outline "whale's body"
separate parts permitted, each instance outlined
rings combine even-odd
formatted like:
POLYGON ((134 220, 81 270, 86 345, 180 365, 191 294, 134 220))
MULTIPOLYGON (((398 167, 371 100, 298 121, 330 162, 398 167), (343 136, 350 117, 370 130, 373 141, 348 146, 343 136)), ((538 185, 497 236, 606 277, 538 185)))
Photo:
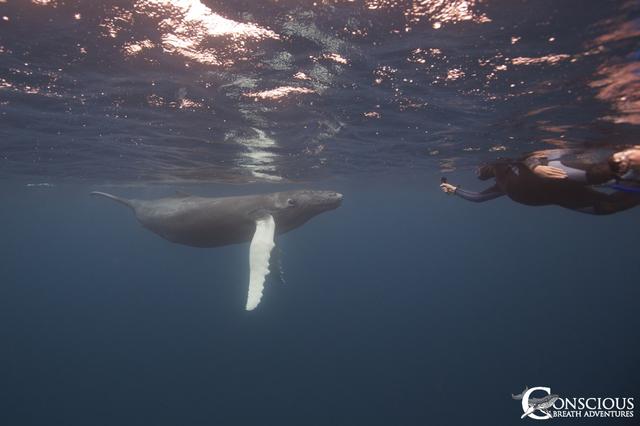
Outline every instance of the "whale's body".
POLYGON ((311 191, 305 190, 256 195, 213 198, 181 194, 171 197, 153 200, 126 199, 102 192, 93 192, 92 194, 109 198, 127 206, 133 210, 138 221, 146 228, 167 240, 180 244, 197 247, 216 247, 251 241, 250 256, 251 271, 249 296, 247 309, 254 309, 260 299, 265 278, 268 272, 268 265, 270 253, 274 245, 273 239, 275 234, 281 234, 301 226, 313 217, 323 212, 337 208, 341 203, 342 195, 331 191, 311 191), (254 292, 252 301, 252 287, 254 292))

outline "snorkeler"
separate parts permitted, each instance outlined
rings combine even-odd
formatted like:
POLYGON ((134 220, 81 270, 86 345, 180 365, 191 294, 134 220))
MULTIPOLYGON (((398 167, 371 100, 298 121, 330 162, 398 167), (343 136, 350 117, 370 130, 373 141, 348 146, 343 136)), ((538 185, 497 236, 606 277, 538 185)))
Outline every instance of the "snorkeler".
MULTIPOLYGON (((505 195, 519 203, 532 206, 549 205, 557 205, 580 212, 598 215, 611 214, 637 206, 640 202, 640 196, 633 181, 622 180, 623 176, 611 166, 613 159, 618 153, 614 153, 608 160, 594 161, 594 151, 560 150, 548 150, 533 153, 520 160, 499 160, 493 163, 481 166, 478 170, 478 178, 482 180, 494 178, 497 183, 481 192, 468 191, 442 180, 440 187, 445 193, 454 194, 472 202, 482 202, 494 199, 505 195), (614 191, 606 192, 595 189, 597 185, 602 185, 615 181, 620 187, 613 186, 614 191)), ((620 164, 630 164, 637 158, 628 154, 620 164)))

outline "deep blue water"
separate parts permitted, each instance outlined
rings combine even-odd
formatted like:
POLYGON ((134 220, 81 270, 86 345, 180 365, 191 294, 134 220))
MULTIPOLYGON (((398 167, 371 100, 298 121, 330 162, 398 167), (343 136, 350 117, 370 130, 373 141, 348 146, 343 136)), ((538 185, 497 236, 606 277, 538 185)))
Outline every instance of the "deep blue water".
MULTIPOLYGON (((190 424, 408 424, 517 424, 521 409, 509 396, 527 385, 544 385, 566 395, 637 395, 639 352, 637 302, 640 292, 635 278, 640 272, 635 253, 637 214, 628 210, 611 219, 582 215, 552 207, 534 209, 502 200, 470 208, 435 191, 378 184, 376 190, 363 185, 333 185, 349 195, 343 206, 278 239, 284 282, 272 276, 258 311, 244 312, 247 276, 247 245, 207 250, 171 245, 141 228, 125 208, 88 197, 84 185, 25 191, 3 188, 8 200, 0 211, 3 226, 2 263, 2 415, 7 424, 190 424)), ((152 197, 163 188, 127 191, 152 197)), ((229 189, 200 188, 201 193, 222 193, 229 189)))
MULTIPOLYGON (((466 0, 400 1, 61 1, 0 0, 0 425, 469 425, 520 424, 521 404, 510 397, 527 386, 548 386, 562 396, 637 397, 640 380, 638 208, 600 217, 551 206, 533 208, 502 198, 478 205, 442 193, 438 187, 441 175, 472 190, 488 187, 472 174, 477 164, 547 148, 577 148, 637 144, 640 121, 640 4, 636 1, 466 0), (257 311, 244 311, 248 278, 248 244, 204 250, 172 244, 143 229, 125 207, 87 195, 95 190, 148 199, 168 196, 178 189, 209 196, 271 192, 294 188, 334 189, 346 195, 343 205, 278 238, 264 297, 257 311)), ((635 424, 632 419, 551 420, 555 424, 635 424)))

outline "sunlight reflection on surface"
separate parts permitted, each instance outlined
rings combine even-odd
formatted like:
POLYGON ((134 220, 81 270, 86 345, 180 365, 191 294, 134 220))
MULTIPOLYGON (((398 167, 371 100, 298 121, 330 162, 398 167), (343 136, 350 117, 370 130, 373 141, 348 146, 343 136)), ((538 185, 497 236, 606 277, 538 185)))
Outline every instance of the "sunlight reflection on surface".
POLYGON ((242 94, 247 97, 254 98, 257 100, 279 100, 293 94, 308 94, 317 93, 313 90, 308 88, 288 86, 281 86, 273 89, 257 92, 249 92, 242 94))
POLYGON ((209 38, 226 37, 233 46, 235 53, 244 54, 248 52, 244 44, 247 39, 260 40, 268 38, 275 39, 280 37, 274 32, 250 23, 240 23, 223 17, 213 12, 206 6, 198 0, 138 0, 134 6, 135 12, 149 16, 162 18, 159 25, 162 35, 162 46, 166 52, 179 54, 194 61, 204 64, 223 66, 233 65, 236 57, 223 57, 216 49, 203 45, 209 38))
POLYGON ((634 5, 602 5, 606 16, 593 9, 577 12, 566 6, 556 6, 559 11, 531 14, 526 4, 506 5, 494 0, 320 0, 316 1, 272 0, 243 3, 242 11, 230 0, 139 0, 92 3, 87 1, 33 0, 13 3, 0 0, 2 4, 17 5, 2 13, 8 33, 0 39, 0 101, 12 152, 4 164, 13 170, 50 170, 75 158, 74 170, 84 170, 76 156, 98 165, 107 151, 130 176, 211 176, 213 172, 241 178, 284 179, 327 173, 440 165, 449 171, 484 158, 516 154, 535 145, 572 146, 606 124, 640 125, 639 73, 637 40, 640 35, 640 20, 629 13, 634 5), (23 127, 34 129, 30 140, 22 143, 23 127), (564 30, 568 23, 580 31, 564 30))
MULTIPOLYGON (((491 20, 485 15, 474 10, 479 1, 473 0, 414 0, 410 2, 410 6, 404 10, 404 15, 410 23, 416 23, 422 20, 426 20, 433 23, 433 27, 437 29, 440 28, 442 23, 454 23, 464 21, 470 21, 478 23, 490 22, 491 20)), ((371 10, 386 10, 405 7, 405 2, 394 0, 366 0, 365 3, 367 8, 371 10)))

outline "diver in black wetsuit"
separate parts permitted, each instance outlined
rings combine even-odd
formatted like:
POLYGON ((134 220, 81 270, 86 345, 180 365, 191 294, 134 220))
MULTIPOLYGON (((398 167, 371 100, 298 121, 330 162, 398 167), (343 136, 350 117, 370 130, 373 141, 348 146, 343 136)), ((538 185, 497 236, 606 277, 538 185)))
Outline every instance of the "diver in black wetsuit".
POLYGON ((611 182, 620 182, 621 177, 611 165, 616 154, 611 155, 608 161, 594 161, 590 151, 562 150, 548 150, 534 153, 521 160, 502 160, 480 167, 478 174, 479 179, 484 180, 495 177, 496 184, 481 192, 468 191, 445 182, 440 185, 443 192, 455 194, 469 201, 483 202, 505 195, 517 202, 530 206, 549 205, 557 205, 580 212, 598 215, 612 214, 640 205, 640 194, 630 186, 622 186, 632 190, 616 190, 612 192, 605 192, 594 189, 596 185, 601 185, 611 182))

